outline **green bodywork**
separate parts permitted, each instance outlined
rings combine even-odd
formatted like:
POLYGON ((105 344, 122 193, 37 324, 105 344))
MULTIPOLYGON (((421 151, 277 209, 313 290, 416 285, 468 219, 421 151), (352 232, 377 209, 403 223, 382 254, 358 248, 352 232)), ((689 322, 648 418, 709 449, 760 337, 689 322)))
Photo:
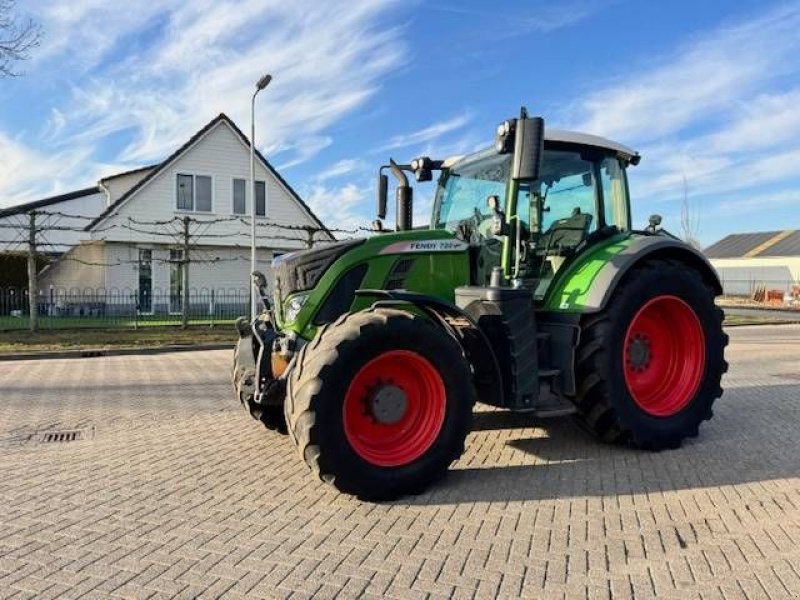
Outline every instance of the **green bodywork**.
MULTIPOLYGON (((426 229, 376 235, 348 251, 331 265, 313 290, 292 294, 282 301, 284 308, 295 296, 308 294, 307 299, 294 320, 290 322, 283 320, 284 310, 275 311, 278 328, 292 331, 306 339, 313 339, 317 328, 314 322, 315 315, 339 279, 353 268, 365 263, 369 266, 359 288, 366 289, 384 289, 390 271, 398 260, 413 259, 413 264, 404 279, 404 289, 421 292, 453 303, 455 287, 469 284, 470 276, 468 253, 466 249, 449 252, 403 252, 380 254, 391 245, 400 242, 411 242, 419 240, 456 240, 448 231, 426 229)), ((374 298, 356 297, 351 307, 351 312, 364 309, 374 302, 374 298)))
MULTIPOLYGON (((284 307, 296 296, 308 296, 293 322, 284 320, 285 310, 276 310, 276 319, 279 330, 291 331, 308 340, 314 337, 318 326, 314 324, 314 317, 340 278, 352 269, 366 263, 367 269, 360 289, 384 289, 392 267, 400 260, 411 259, 413 263, 403 281, 403 289, 432 296, 448 302, 454 302, 454 289, 460 286, 471 285, 468 249, 442 252, 391 252, 383 254, 393 244, 423 240, 456 240, 452 233, 437 229, 426 229, 376 235, 348 251, 332 264, 314 289, 293 294, 283 300, 284 307)), ((556 274, 540 306, 540 310, 557 312, 578 313, 583 312, 585 299, 596 277, 604 265, 632 243, 636 236, 629 233, 622 233, 595 244, 576 257, 556 274)), ((355 297, 350 312, 364 309, 374 302, 374 297, 355 297)))
POLYGON ((583 312, 586 307, 586 301, 596 279, 603 267, 634 242, 636 236, 629 233, 621 233, 589 247, 573 261, 560 270, 546 292, 543 303, 543 309, 551 311, 577 313, 583 312))

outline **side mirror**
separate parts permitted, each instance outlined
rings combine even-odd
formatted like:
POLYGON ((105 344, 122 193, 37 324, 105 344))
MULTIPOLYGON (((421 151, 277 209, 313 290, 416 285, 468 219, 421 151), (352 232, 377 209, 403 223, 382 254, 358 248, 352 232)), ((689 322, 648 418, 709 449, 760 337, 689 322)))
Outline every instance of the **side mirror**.
POLYGON ((381 173, 378 180, 377 201, 377 215, 379 219, 386 219, 387 207, 388 183, 388 176, 381 173))
POLYGON ((649 224, 646 230, 650 232, 655 233, 659 228, 662 222, 662 215, 654 214, 649 217, 649 224))
POLYGON ((515 137, 514 159, 512 173, 512 178, 516 180, 535 180, 539 178, 543 153, 544 135, 544 121, 542 117, 526 118, 517 118, 515 137))

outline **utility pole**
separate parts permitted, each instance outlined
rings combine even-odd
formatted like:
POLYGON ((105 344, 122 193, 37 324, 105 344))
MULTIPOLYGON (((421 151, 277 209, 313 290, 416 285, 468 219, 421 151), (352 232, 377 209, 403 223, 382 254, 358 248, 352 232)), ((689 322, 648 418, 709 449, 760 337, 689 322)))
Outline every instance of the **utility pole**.
POLYGON ((29 213, 29 228, 28 251, 27 261, 28 277, 29 320, 30 331, 36 331, 38 328, 38 310, 37 293, 38 287, 36 263, 36 214, 34 210, 29 213))
POLYGON ((189 231, 191 218, 186 215, 183 220, 183 250, 181 263, 182 267, 182 328, 187 328, 190 307, 189 304, 189 261, 190 239, 189 231))

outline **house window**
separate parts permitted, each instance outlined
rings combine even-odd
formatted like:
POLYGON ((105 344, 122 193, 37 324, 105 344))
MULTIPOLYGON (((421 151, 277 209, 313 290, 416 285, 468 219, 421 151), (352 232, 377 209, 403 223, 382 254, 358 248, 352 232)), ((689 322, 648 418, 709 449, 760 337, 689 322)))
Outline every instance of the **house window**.
POLYGON ((176 206, 178 210, 202 212, 211 212, 212 208, 212 177, 200 175, 178 174, 176 180, 176 206))
POLYGON ((233 214, 244 215, 246 214, 246 181, 243 179, 233 179, 233 214))
POLYGON ((256 181, 256 216, 266 216, 266 190, 264 181, 256 181))
POLYGON ((193 182, 193 176, 189 175, 177 174, 177 208, 180 210, 193 210, 193 191, 194 187, 193 182))
MULTIPOLYGON (((248 214, 246 198, 249 194, 247 189, 248 185, 248 180, 242 179, 233 179, 233 203, 232 210, 233 214, 243 215, 248 214)), ((257 216, 266 216, 266 189, 265 182, 256 180, 256 212, 257 216)))

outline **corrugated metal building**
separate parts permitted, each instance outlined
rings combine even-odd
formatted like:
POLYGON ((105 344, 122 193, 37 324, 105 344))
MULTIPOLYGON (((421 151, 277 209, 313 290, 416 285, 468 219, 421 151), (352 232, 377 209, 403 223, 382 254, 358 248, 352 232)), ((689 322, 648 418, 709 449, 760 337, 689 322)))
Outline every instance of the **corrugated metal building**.
POLYGON ((750 295, 758 287, 764 286, 770 289, 778 289, 788 292, 800 281, 800 230, 777 231, 731 234, 706 249, 705 253, 717 271, 722 281, 724 290, 727 295, 750 295))

